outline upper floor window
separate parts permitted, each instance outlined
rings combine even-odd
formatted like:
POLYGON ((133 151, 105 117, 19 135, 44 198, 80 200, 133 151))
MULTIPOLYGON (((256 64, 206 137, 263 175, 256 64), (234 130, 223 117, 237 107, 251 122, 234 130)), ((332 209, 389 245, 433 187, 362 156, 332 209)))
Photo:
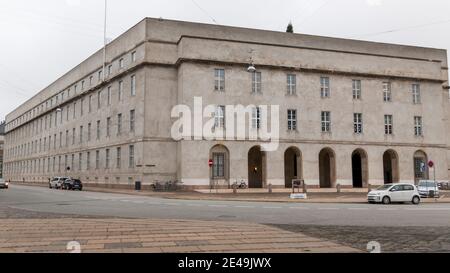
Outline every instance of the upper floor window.
POLYGON ((106 136, 109 137, 110 135, 111 119, 110 117, 107 118, 106 131, 106 136))
POLYGON ((93 76, 90 76, 89 79, 89 83, 91 87, 93 83, 93 76))
POLYGON ((119 68, 122 69, 124 68, 124 60, 122 57, 119 61, 119 68))
POLYGON ((122 114, 118 114, 117 119, 117 135, 120 135, 122 130, 122 114))
POLYGON ((413 84, 412 87, 413 103, 416 104, 420 104, 421 102, 420 85, 418 84, 413 84))
POLYGON ((112 94, 111 87, 110 85, 107 89, 107 104, 108 106, 111 105, 111 98, 112 94))
POLYGON ((137 76, 133 75, 131 77, 131 96, 135 96, 136 94, 136 77, 137 76))
POLYGON ((260 128, 261 114, 261 108, 259 107, 255 107, 253 108, 252 109, 252 128, 254 129, 258 129, 260 128))
POLYGON ((320 85, 321 97, 324 98, 329 97, 330 95, 330 81, 329 77, 320 77, 320 85))
POLYGON ((112 73, 112 65, 108 65, 108 75, 111 75, 112 73))
POLYGON ((383 82, 383 101, 386 102, 390 102, 391 100, 391 84, 388 82, 383 82))
POLYGON ((98 94, 97 99, 98 97, 97 104, 97 108, 100 109, 101 107, 101 91, 98 91, 98 94))
POLYGON ((220 105, 216 107, 215 112, 214 119, 215 117, 215 128, 224 128, 225 124, 225 106, 220 105))
POLYGON ((385 130, 385 134, 388 135, 392 135, 393 133, 393 116, 391 115, 385 115, 384 118, 385 130))
POLYGON ((362 113, 354 113, 354 133, 357 134, 362 134, 363 132, 363 124, 362 113))
POLYGON ((130 132, 134 132, 135 128, 135 110, 131 110, 130 113, 130 132))
POLYGON ((215 69, 215 85, 214 90, 217 91, 224 91, 225 89, 225 70, 223 69, 215 69))
POLYGON ((99 71, 98 72, 98 81, 102 81, 103 79, 103 71, 101 70, 99 71))
POLYGON ((121 101, 123 96, 123 81, 119 81, 118 100, 121 101))
POLYGON ((422 117, 420 116, 415 116, 414 119, 414 128, 415 136, 421 136, 423 135, 422 124, 422 117))
POLYGON ((331 113, 328 111, 322 111, 321 114, 321 131, 324 132, 331 132, 331 113))
POLYGON ((293 109, 289 109, 287 113, 288 117, 288 130, 295 131, 297 128, 297 111, 293 109))
POLYGON ((353 99, 357 100, 361 99, 361 80, 352 80, 352 87, 353 99))
POLYGON ((292 95, 296 94, 296 75, 294 74, 288 74, 287 77, 287 93, 288 95, 292 95))
POLYGON ((262 91, 262 73, 256 71, 252 73, 252 93, 261 93, 262 91))
POLYGON ((134 62, 136 61, 136 51, 133 51, 131 54, 131 61, 134 62))

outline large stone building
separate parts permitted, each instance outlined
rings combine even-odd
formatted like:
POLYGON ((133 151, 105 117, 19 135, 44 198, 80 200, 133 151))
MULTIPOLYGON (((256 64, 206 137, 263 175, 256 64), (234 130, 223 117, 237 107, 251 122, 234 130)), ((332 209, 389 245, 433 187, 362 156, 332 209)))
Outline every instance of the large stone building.
MULTIPOLYGON (((359 187, 390 182, 412 182, 435 175, 437 180, 450 180, 450 110, 447 55, 445 50, 342 39, 147 18, 113 41, 106 47, 106 65, 100 50, 9 114, 6 120, 5 177, 14 181, 45 182, 52 176, 67 175, 80 178, 86 183, 95 183, 112 186, 131 185, 138 179, 146 184, 159 180, 179 180, 190 187, 208 187, 212 185, 225 185, 244 180, 253 188, 269 186, 289 187, 293 178, 303 179, 312 187, 359 187), (279 144, 276 150, 263 150, 264 141, 245 139, 210 140, 193 138, 174 139, 171 130, 176 118, 171 117, 172 107, 183 104, 194 110, 194 97, 201 97, 204 105, 216 105, 215 128, 224 128, 225 105, 279 105, 279 144), (430 170, 425 163, 434 160, 435 168, 430 170)), ((258 130, 265 116, 255 108, 250 108, 248 130, 258 130)))
POLYGON ((3 161, 4 143, 4 138, 5 126, 5 122, 0 122, 0 178, 3 178, 3 161))

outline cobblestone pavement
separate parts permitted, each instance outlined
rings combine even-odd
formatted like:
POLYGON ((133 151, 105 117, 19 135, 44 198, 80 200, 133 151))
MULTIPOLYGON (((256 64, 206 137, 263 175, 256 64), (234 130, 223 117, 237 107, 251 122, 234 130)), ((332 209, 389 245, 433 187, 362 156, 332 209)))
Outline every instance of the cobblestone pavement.
POLYGON ((9 252, 68 252, 74 249, 68 246, 69 242, 78 242, 82 252, 88 253, 92 252, 135 253, 139 252, 150 253, 219 252, 244 253, 286 252, 305 253, 332 252, 359 252, 356 249, 289 231, 266 225, 236 222, 178 220, 128 219, 111 218, 97 219, 80 216, 32 212, 23 210, 1 207, 0 213, 0 253, 9 252))
POLYGON ((295 232, 300 232, 303 234, 332 241, 355 248, 366 251, 368 242, 374 241, 380 243, 381 248, 381 252, 421 253, 438 252, 450 253, 450 230, 446 227, 370 227, 348 226, 324 226, 302 225, 271 225, 285 230, 295 232))

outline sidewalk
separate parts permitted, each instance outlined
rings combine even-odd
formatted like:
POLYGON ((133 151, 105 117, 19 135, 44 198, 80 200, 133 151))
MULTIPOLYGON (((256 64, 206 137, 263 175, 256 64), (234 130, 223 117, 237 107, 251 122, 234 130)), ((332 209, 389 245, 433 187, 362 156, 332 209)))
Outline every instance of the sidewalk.
POLYGON ((293 252, 298 253, 313 253, 328 252, 337 253, 360 252, 360 250, 311 237, 302 234, 284 230, 274 227, 258 224, 233 222, 141 219, 64 219, 1 219, 0 226, 0 253, 9 252, 42 252, 68 252, 68 243, 74 241, 79 243, 83 253, 103 252, 122 253, 186 253, 195 252, 204 253, 208 252, 253 253, 293 252))

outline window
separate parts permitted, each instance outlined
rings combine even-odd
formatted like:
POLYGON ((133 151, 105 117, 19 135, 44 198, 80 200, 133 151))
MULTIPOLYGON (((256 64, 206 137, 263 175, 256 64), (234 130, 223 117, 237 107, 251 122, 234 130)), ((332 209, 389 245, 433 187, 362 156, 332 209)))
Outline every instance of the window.
POLYGON ((69 119, 70 106, 68 104, 66 114, 66 121, 70 120, 69 119))
POLYGON ((91 87, 93 83, 93 76, 90 76, 89 79, 89 83, 91 87))
POLYGON ((98 149, 96 152, 96 169, 99 169, 100 165, 100 152, 98 149))
POLYGON ((92 110, 92 95, 90 95, 88 101, 88 110, 90 114, 92 110))
POLYGON ((80 172, 82 169, 82 153, 79 153, 78 158, 79 156, 78 169, 80 172))
POLYGON ((287 94, 290 95, 295 95, 296 93, 296 75, 294 74, 288 74, 287 77, 287 94))
POLYGON ((66 130, 66 142, 65 140, 66 147, 68 147, 69 141, 69 132, 70 131, 66 130))
POLYGON ((85 83, 84 79, 81 83, 81 89, 83 92, 85 85, 85 83))
POLYGON ((123 81, 119 81, 119 85, 118 98, 119 101, 122 101, 123 95, 123 81))
POLYGON ((80 126, 80 131, 79 135, 80 141, 80 145, 83 141, 83 126, 80 126))
POLYGON ((129 148, 129 168, 134 168, 135 166, 134 151, 134 145, 130 145, 129 148))
POLYGON ((261 72, 256 72, 256 71, 252 73, 252 93, 261 93, 262 91, 262 84, 261 79, 262 81, 262 76, 261 72))
POLYGON ((75 154, 72 154, 71 157, 71 169, 74 170, 75 156, 75 154))
POLYGON ((90 152, 87 152, 86 155, 86 169, 89 170, 90 168, 90 152))
POLYGON ((412 86, 413 102, 415 104, 419 104, 421 103, 420 86, 419 84, 413 84, 412 86))
POLYGON ((60 132, 59 137, 59 147, 62 148, 62 142, 63 134, 64 133, 60 132))
POLYGON ((119 61, 119 68, 122 69, 124 68, 124 60, 122 57, 119 61))
POLYGON ((225 89, 225 70, 223 69, 215 69, 215 85, 214 90, 217 91, 224 91, 225 89))
POLYGON ((118 114, 117 119, 117 135, 120 135, 122 130, 122 114, 118 114))
POLYGON ((77 85, 74 85, 74 92, 76 95, 77 91, 77 85))
POLYGON ((88 127, 87 138, 88 143, 91 139, 91 123, 88 123, 88 127))
POLYGON ((98 99, 97 104, 97 108, 100 109, 101 107, 101 91, 98 91, 98 96, 97 97, 98 99))
POLYGON ((215 118, 215 128, 224 128, 225 126, 225 106, 219 105, 220 106, 216 106, 214 118, 215 118))
POLYGON ((99 140, 100 138, 100 120, 97 121, 96 135, 96 139, 99 140))
POLYGON ((72 145, 75 145, 75 138, 76 130, 77 129, 73 128, 72 133, 72 145))
POLYGON ((260 107, 256 107, 252 108, 252 128, 255 129, 259 129, 260 127, 260 118, 261 120, 260 111, 260 107))
POLYGON ((331 113, 327 111, 322 111, 321 114, 321 128, 322 132, 331 132, 331 113))
POLYGON ((393 116, 391 115, 385 115, 384 118, 385 130, 385 134, 388 135, 392 135, 393 133, 393 116))
POLYGON ((362 134, 363 132, 363 126, 362 113, 354 113, 354 133, 357 134, 362 134))
POLYGON ((329 77, 320 77, 320 85, 321 97, 324 98, 330 97, 330 81, 329 77))
POLYGON ((390 102, 391 100, 391 84, 388 82, 383 82, 383 101, 386 102, 390 102))
POLYGON ((295 131, 297 126, 297 119, 296 110, 290 109, 289 109, 287 114, 288 116, 288 130, 293 131, 295 131))
POLYGON ((116 165, 117 169, 120 169, 121 167, 121 149, 119 146, 116 150, 116 165))
POLYGON ((109 117, 107 118, 106 131, 106 136, 109 137, 110 135, 110 134, 111 118, 109 117))
POLYGON ((98 73, 98 81, 102 81, 103 77, 103 72, 101 69, 98 73))
POLYGON ((111 87, 108 87, 107 92, 107 104, 108 106, 111 105, 111 95, 112 95, 111 91, 111 87))
POLYGON ((84 113, 83 107, 84 103, 84 99, 83 97, 80 101, 80 115, 83 116, 83 111, 84 113))
POLYGON ((224 173, 225 167, 225 154, 223 153, 214 153, 213 156, 213 178, 224 178, 225 176, 225 171, 224 173))
POLYGON ((109 65, 108 68, 108 75, 111 75, 112 73, 112 65, 109 65))
POLYGON ((136 77, 137 76, 133 75, 131 77, 131 96, 135 96, 136 94, 136 77))
POLYGON ((76 117, 76 102, 74 102, 73 105, 73 119, 77 118, 76 117))
POLYGON ((362 99, 361 98, 361 80, 352 80, 353 99, 358 100, 362 99))
POLYGON ((133 51, 131 54, 131 61, 134 62, 136 61, 136 51, 133 51))
POLYGON ((131 110, 130 113, 130 132, 134 132, 135 130, 135 110, 131 110))
POLYGON ((414 119, 414 128, 415 136, 421 136, 423 135, 422 126, 422 117, 420 116, 415 116, 414 119))
POLYGON ((105 160, 106 158, 105 163, 105 168, 108 169, 109 169, 110 161, 110 149, 106 149, 105 160))

